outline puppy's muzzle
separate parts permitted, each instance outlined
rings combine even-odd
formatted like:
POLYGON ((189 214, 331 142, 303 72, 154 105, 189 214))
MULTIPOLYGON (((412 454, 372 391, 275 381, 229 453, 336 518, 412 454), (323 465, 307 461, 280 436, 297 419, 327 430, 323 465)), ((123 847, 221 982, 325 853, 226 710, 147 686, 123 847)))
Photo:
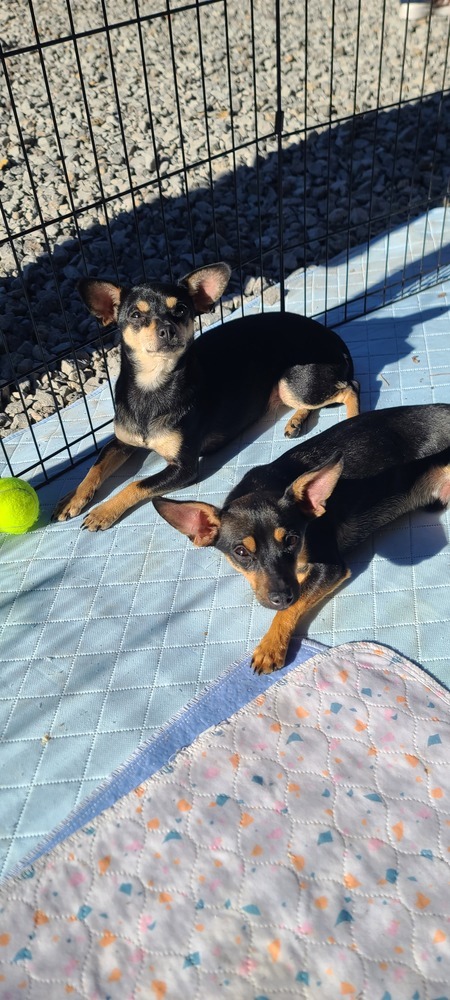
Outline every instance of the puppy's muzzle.
POLYGON ((156 335, 159 348, 165 348, 168 350, 172 350, 180 346, 180 339, 178 330, 169 323, 160 323, 158 325, 156 335))
POLYGON ((294 594, 292 588, 288 587, 284 587, 277 590, 270 591, 267 596, 268 600, 267 606, 279 610, 284 610, 292 604, 294 600, 294 594))

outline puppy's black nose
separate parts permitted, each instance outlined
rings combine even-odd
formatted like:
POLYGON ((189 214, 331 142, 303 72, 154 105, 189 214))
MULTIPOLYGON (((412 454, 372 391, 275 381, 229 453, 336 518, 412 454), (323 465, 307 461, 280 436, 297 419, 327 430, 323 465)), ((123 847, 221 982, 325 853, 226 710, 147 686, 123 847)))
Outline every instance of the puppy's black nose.
POLYGON ((275 591, 269 592, 268 597, 271 605, 279 610, 282 610, 288 607, 292 604, 294 595, 291 588, 286 588, 281 591, 275 591))
POLYGON ((158 336, 160 340, 165 342, 168 344, 172 343, 177 336, 177 331, 168 325, 164 325, 159 327, 158 332, 158 336))

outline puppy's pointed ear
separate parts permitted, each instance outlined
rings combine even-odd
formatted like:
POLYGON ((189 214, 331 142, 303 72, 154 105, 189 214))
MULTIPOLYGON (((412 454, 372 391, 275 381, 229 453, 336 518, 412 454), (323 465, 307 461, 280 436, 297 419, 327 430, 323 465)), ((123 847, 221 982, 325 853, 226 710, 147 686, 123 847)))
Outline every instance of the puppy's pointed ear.
POLYGON ((154 498, 153 504, 158 512, 166 521, 183 534, 187 535, 196 546, 208 546, 214 544, 220 529, 220 511, 215 507, 207 503, 194 501, 174 501, 163 498, 154 498))
POLYGON ((191 272, 181 279, 180 283, 186 287, 192 300, 196 313, 199 314, 211 311, 226 289, 231 275, 231 269, 224 261, 213 265, 206 266, 191 272))
POLYGON ((293 501, 299 504, 305 514, 311 517, 319 517, 325 513, 326 503, 343 471, 343 458, 341 453, 335 453, 330 461, 318 468, 306 472, 299 476, 285 492, 283 499, 291 503, 293 501))
POLYGON ((127 294, 127 290, 108 282, 94 279, 81 279, 78 285, 78 289, 81 296, 92 314, 96 316, 102 323, 105 326, 117 321, 119 307, 123 297, 127 294))

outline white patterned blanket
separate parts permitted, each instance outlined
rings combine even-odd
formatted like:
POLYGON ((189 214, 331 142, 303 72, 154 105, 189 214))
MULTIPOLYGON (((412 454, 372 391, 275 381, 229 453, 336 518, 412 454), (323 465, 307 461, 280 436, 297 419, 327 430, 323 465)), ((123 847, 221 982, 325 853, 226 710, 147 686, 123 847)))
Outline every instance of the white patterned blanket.
POLYGON ((0 889, 0 997, 5 998, 123 1000, 134 997, 156 1000, 211 1000, 216 994, 236 1000, 284 1000, 306 998, 385 1000, 447 1000, 450 996, 450 695, 421 670, 385 647, 356 642, 319 654, 298 667, 218 727, 209 730, 161 771, 0 889))

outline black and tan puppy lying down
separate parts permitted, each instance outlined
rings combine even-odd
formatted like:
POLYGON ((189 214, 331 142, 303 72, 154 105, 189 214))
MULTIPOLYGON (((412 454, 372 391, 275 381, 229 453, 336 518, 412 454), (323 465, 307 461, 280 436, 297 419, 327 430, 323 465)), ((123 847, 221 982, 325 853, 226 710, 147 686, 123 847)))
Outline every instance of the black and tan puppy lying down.
POLYGON ((249 582, 260 604, 277 612, 270 627, 253 654, 252 665, 257 672, 267 673, 283 667, 290 639, 301 618, 350 576, 345 557, 348 550, 379 528, 407 512, 424 507, 446 507, 450 498, 450 404, 436 404, 390 408, 355 416, 293 448, 272 463, 251 469, 230 493, 222 509, 200 501, 178 501, 161 498, 152 501, 160 515, 199 546, 216 546, 249 582))

